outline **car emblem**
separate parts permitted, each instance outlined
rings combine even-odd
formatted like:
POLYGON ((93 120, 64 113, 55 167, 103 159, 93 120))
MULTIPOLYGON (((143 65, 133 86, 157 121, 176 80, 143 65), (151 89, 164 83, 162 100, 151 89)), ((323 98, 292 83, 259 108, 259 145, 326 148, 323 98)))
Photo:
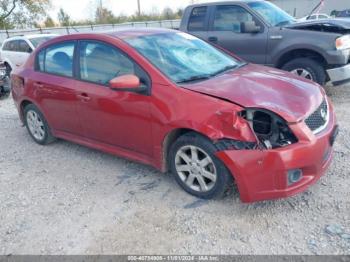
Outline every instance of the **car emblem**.
POLYGON ((328 120, 327 119, 327 114, 326 110, 322 108, 320 111, 321 116, 324 121, 328 120))

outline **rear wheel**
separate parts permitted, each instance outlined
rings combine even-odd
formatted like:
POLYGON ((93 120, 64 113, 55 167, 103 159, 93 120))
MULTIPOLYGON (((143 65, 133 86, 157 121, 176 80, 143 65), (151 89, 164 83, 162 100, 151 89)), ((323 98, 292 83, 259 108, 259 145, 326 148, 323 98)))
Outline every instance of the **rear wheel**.
POLYGON ((179 185, 187 192, 199 198, 208 199, 219 198, 223 197, 226 191, 231 188, 233 180, 232 176, 224 165, 215 155, 216 150, 213 144, 209 140, 202 136, 195 133, 190 133, 180 137, 171 147, 169 154, 170 167, 171 171, 179 185))
POLYGON ((297 58, 285 64, 282 68, 283 70, 288 71, 299 76, 310 80, 316 82, 321 85, 324 85, 326 82, 326 76, 327 78, 326 72, 322 64, 310 58, 297 58))
POLYGON ((28 104, 24 109, 24 118, 25 124, 29 133, 36 143, 43 145, 49 144, 50 143, 54 141, 55 139, 52 135, 49 127, 46 120, 43 115, 40 111, 35 105, 31 104, 28 104))

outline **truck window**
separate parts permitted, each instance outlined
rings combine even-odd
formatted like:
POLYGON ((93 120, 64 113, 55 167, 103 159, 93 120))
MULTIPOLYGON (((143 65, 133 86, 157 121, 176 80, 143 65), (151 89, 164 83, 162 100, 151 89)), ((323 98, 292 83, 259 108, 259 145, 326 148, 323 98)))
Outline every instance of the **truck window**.
POLYGON ((188 27, 188 31, 205 31, 206 29, 206 23, 207 7, 205 6, 201 6, 203 7, 197 7, 193 8, 193 9, 190 16, 189 21, 188 27))
POLYGON ((245 9, 243 7, 237 6, 225 6, 221 5, 216 7, 216 9, 214 21, 214 31, 232 31, 236 33, 241 33, 241 24, 245 22, 254 22, 253 16, 245 9))

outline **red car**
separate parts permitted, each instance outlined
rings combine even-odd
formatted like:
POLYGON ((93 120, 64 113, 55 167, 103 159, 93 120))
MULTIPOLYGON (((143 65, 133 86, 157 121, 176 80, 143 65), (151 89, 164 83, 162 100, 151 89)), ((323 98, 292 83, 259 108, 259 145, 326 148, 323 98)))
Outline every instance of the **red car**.
POLYGON ((332 159, 332 148, 338 129, 332 105, 320 85, 279 70, 245 63, 231 54, 216 48, 197 38, 182 32, 159 29, 128 29, 112 33, 90 34, 77 34, 59 37, 45 43, 35 50, 24 66, 13 72, 11 79, 14 99, 21 119, 35 142, 44 145, 61 138, 150 165, 164 172, 171 171, 180 186, 190 194, 207 199, 223 196, 226 190, 236 183, 243 203, 290 196, 302 191, 315 182, 324 174, 332 159))

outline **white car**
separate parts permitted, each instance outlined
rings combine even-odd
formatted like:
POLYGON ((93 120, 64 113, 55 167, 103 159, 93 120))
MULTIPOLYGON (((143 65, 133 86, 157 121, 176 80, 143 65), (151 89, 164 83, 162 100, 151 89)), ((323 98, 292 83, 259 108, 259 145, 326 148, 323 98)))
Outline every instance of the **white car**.
POLYGON ((322 14, 318 13, 320 14, 314 14, 307 16, 304 17, 297 20, 300 22, 312 20, 328 19, 332 18, 326 14, 322 14))
POLYGON ((55 34, 39 34, 35 35, 31 35, 17 36, 6 39, 3 43, 0 50, 0 60, 5 64, 8 75, 11 71, 11 70, 22 65, 26 61, 30 54, 37 47, 42 43, 48 40, 57 36, 59 36, 55 34))

